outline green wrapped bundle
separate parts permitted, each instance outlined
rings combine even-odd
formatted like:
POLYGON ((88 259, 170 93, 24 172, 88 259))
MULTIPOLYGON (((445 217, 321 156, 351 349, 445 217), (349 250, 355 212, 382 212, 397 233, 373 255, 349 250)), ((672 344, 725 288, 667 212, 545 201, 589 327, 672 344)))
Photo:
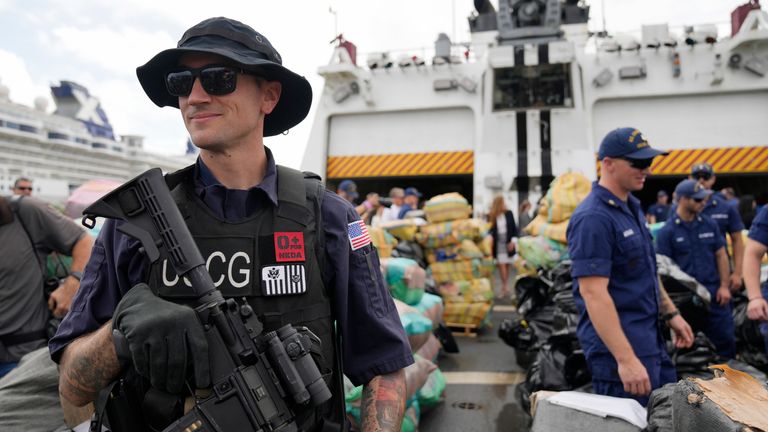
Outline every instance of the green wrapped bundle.
POLYGON ((426 277, 426 272, 413 260, 406 258, 392 258, 386 261, 385 270, 386 280, 391 296, 410 305, 414 305, 419 303, 423 297, 426 277))
POLYGON ((420 408, 425 411, 435 406, 443 400, 446 386, 446 381, 444 376, 439 368, 438 368, 431 372, 427 380, 427 381, 417 393, 417 397, 420 408))

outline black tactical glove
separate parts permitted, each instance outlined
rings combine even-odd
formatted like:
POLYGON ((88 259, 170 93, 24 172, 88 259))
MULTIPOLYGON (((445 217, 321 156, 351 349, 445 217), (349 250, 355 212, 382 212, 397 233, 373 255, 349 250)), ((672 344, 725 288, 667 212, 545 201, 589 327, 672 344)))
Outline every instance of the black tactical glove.
POLYGON ((139 374, 149 379, 153 387, 176 395, 183 390, 185 380, 193 368, 196 387, 201 388, 210 386, 210 375, 208 347, 203 328, 194 310, 189 307, 169 302, 156 296, 147 284, 138 284, 128 291, 117 306, 113 318, 113 329, 119 330, 127 340, 134 366, 139 374))

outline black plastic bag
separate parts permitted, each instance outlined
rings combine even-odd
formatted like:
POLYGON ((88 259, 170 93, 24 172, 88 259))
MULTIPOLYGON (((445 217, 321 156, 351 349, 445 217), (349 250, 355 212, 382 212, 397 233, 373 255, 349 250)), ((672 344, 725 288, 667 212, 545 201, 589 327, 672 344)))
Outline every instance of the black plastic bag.
POLYGON ((705 301, 699 296, 684 285, 675 279, 667 276, 661 276, 662 283, 670 298, 680 312, 682 317, 688 322, 694 333, 704 331, 708 320, 709 308, 705 301))
POLYGON ((680 349, 674 352, 672 359, 678 375, 678 379, 683 379, 687 377, 697 377, 707 379, 712 377, 712 373, 708 368, 709 365, 719 363, 725 360, 716 353, 716 348, 704 333, 700 332, 695 335, 693 344, 690 348, 680 349))
POLYGON ((528 313, 536 310, 546 304, 548 299, 548 286, 541 281, 538 277, 524 277, 517 280, 515 284, 515 289, 517 301, 517 309, 519 313, 527 318, 528 313))
POLYGON ((535 346, 538 340, 534 330, 530 327, 525 319, 520 315, 512 312, 512 316, 503 320, 499 327, 498 334, 501 339, 508 345, 514 348, 524 350, 530 350, 535 346))

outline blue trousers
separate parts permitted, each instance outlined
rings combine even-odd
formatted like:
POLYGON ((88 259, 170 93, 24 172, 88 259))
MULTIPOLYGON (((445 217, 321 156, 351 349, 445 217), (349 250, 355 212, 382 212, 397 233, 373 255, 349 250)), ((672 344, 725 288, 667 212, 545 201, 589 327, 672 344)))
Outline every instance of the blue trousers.
MULTIPOLYGON (((764 321, 759 324, 759 328, 762 335, 764 339, 765 347, 766 354, 768 354, 768 321, 764 321)), ((764 298, 768 299, 768 281, 761 286, 762 294, 764 298)))
POLYGON ((730 302, 724 306, 720 306, 715 300, 715 295, 713 294, 709 312, 708 322, 704 330, 705 334, 715 346, 718 354, 730 358, 734 358, 736 353, 735 334, 735 330, 732 313, 732 305, 730 302))
POLYGON ((18 362, 9 362, 7 363, 0 363, 0 379, 8 373, 18 365, 18 362))
MULTIPOLYGON (((614 358, 610 353, 593 355, 587 358, 587 363, 591 371, 594 393, 609 396, 635 399, 643 406, 647 405, 649 397, 632 395, 624 391, 624 387, 618 374, 618 366, 614 358)), ((651 389, 654 390, 668 383, 677 382, 677 375, 674 365, 665 350, 656 355, 639 357, 640 362, 646 367, 651 383, 651 389)))

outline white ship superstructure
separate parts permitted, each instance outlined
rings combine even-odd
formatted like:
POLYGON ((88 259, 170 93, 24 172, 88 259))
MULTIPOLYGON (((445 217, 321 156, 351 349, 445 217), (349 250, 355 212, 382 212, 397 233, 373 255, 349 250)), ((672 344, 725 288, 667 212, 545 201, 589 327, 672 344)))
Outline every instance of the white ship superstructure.
POLYGON ((134 135, 115 136, 111 126, 97 99, 90 95, 86 88, 70 81, 63 81, 57 86, 51 87, 57 110, 52 114, 48 113, 45 99, 37 99, 35 107, 29 107, 10 101, 8 88, 0 85, 0 194, 9 194, 14 180, 19 177, 27 177, 33 180, 34 195, 46 200, 61 202, 67 197, 72 189, 89 180, 97 178, 125 181, 153 167, 159 167, 165 171, 173 171, 194 162, 194 155, 167 156, 148 152, 143 147, 143 137, 134 135))
POLYGON ((577 170, 592 178, 597 178, 596 147, 610 129, 627 126, 638 127, 654 146, 672 151, 669 157, 656 159, 648 193, 671 187, 697 162, 712 162, 719 177, 742 193, 768 191, 768 40, 768 15, 753 4, 735 10, 732 36, 718 35, 716 26, 703 25, 672 32, 667 25, 644 25, 637 35, 595 35, 587 29, 589 7, 576 0, 517 0, 499 2, 498 12, 488 1, 475 3, 479 9, 469 18, 472 40, 465 44, 452 44, 444 34, 437 38, 434 50, 403 54, 383 53, 370 54, 365 65, 356 60, 354 47, 342 39, 329 64, 318 69, 326 81, 302 167, 319 173, 333 184, 344 178, 356 179, 360 190, 386 192, 391 186, 415 186, 432 194, 459 190, 472 200, 476 213, 487 208, 494 194, 503 193, 514 206, 523 198, 535 200, 555 175, 577 170))

